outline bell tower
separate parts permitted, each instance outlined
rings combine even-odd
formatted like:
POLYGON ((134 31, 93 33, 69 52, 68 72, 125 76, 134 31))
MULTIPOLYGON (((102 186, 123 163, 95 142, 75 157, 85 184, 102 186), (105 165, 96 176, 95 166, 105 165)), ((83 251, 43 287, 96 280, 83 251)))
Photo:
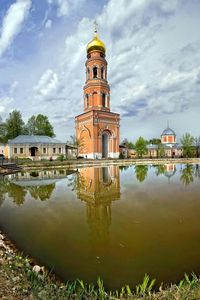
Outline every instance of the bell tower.
POLYGON ((85 64, 86 70, 86 81, 83 89, 84 93, 84 113, 76 117, 76 137, 79 144, 80 144, 79 155, 88 158, 119 158, 119 114, 110 112, 110 88, 107 79, 107 62, 105 58, 106 48, 103 42, 99 38, 97 34, 97 25, 95 22, 94 36, 87 46, 87 59, 85 64))

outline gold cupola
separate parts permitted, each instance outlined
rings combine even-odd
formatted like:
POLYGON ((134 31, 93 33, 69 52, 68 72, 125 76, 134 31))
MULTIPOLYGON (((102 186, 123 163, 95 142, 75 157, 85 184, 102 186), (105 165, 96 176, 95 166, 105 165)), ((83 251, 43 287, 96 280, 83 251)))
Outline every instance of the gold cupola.
POLYGON ((89 52, 97 50, 103 52, 105 55, 106 49, 105 44, 100 40, 97 34, 97 30, 96 26, 97 24, 95 23, 94 37, 93 38, 88 44, 87 47, 87 53, 89 53, 89 52))

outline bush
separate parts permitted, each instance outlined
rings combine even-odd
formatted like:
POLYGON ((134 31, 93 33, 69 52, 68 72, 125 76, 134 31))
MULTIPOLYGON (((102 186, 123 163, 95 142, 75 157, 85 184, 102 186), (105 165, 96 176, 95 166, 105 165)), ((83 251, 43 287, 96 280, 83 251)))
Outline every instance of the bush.
POLYGON ((119 155, 119 159, 124 159, 124 157, 123 153, 120 153, 119 155))
POLYGON ((59 156, 58 156, 57 160, 62 161, 64 160, 64 155, 63 154, 59 156))

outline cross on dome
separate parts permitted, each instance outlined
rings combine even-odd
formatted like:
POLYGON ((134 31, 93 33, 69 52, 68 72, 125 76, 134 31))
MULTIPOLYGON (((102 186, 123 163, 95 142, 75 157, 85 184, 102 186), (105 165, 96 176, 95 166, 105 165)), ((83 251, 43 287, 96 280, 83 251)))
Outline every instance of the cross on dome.
POLYGON ((98 23, 97 22, 95 18, 94 23, 94 33, 97 34, 98 23))

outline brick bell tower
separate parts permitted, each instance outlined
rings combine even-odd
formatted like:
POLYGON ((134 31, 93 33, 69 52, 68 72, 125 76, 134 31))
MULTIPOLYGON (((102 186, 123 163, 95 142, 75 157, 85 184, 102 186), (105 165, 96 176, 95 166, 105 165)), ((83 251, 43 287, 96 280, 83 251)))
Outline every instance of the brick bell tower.
POLYGON ((76 137, 80 144, 79 155, 88 158, 97 159, 106 158, 119 158, 119 131, 120 127, 119 123, 120 119, 120 115, 110 111, 110 88, 107 79, 107 63, 105 56, 106 49, 104 43, 99 38, 97 34, 96 23, 95 25, 94 36, 91 42, 87 46, 86 75, 86 80, 84 88, 84 113, 75 117, 76 127, 76 137))

